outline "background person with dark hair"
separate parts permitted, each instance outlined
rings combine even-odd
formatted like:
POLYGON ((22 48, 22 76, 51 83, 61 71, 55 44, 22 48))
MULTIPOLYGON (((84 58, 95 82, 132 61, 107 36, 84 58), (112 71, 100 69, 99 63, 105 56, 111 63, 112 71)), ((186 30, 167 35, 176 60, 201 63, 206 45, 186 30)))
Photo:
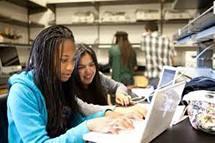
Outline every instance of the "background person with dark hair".
POLYGON ((130 43, 128 39, 128 35, 126 32, 122 31, 117 31, 114 36, 116 37, 116 41, 114 46, 110 49, 109 50, 109 64, 112 69, 112 79, 113 79, 122 83, 126 85, 126 86, 133 85, 134 83, 133 73, 136 69, 137 71, 137 63, 136 54, 130 43))
POLYGON ((158 31, 158 24, 152 21, 147 23, 146 23, 145 27, 146 33, 142 34, 141 41, 141 49, 145 52, 146 70, 145 76, 148 77, 149 81, 149 85, 155 86, 158 84, 160 75, 162 71, 163 66, 166 65, 171 66, 174 64, 175 60, 176 52, 173 46, 171 46, 170 40, 166 37, 162 36, 158 31))

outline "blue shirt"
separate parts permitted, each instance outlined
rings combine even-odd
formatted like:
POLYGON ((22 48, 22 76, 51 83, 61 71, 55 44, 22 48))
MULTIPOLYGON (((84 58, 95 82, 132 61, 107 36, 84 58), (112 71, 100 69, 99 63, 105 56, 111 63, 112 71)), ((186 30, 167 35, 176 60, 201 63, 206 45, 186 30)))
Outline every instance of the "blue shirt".
POLYGON ((89 132, 86 122, 86 120, 91 119, 98 117, 104 116, 105 111, 104 111, 84 117, 79 114, 76 115, 81 123, 76 126, 72 128, 67 130, 66 133, 59 136, 55 138, 50 138, 47 134, 46 128, 47 124, 47 112, 45 100, 41 92, 34 83, 33 76, 33 72, 31 71, 29 72, 23 72, 20 74, 15 74, 9 79, 9 83, 11 86, 9 93, 7 104, 8 108, 8 125, 9 123, 8 132, 8 136, 9 142, 14 143, 32 142, 36 143, 47 142, 72 143, 79 143, 84 142, 83 137, 85 133, 89 132))

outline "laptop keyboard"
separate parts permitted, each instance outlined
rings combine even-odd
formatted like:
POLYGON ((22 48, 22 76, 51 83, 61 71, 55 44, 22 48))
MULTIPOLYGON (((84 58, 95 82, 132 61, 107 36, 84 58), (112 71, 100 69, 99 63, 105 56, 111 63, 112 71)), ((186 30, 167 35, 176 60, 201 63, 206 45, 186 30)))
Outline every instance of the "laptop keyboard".
POLYGON ((126 134, 124 135, 129 134, 136 134, 137 132, 141 132, 143 130, 145 122, 145 120, 135 120, 133 121, 134 129, 132 129, 120 130, 119 133, 121 135, 123 135, 126 134))

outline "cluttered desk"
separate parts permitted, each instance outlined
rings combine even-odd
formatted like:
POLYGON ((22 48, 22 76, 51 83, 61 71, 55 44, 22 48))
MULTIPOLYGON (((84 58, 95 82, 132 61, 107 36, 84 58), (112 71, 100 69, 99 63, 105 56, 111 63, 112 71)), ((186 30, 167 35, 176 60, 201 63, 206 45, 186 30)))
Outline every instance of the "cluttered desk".
POLYGON ((140 120, 134 121, 134 129, 130 130, 122 130, 117 134, 101 133, 95 132, 91 132, 84 135, 83 138, 87 141, 93 142, 108 143, 120 143, 118 142, 129 143, 133 142, 136 143, 142 142, 146 143, 151 141, 168 128, 171 123, 176 109, 179 102, 180 102, 180 98, 185 85, 185 82, 179 82, 181 83, 174 84, 170 86, 168 86, 159 90, 155 91, 147 114, 145 118, 145 120, 140 120))
MULTIPOLYGON (((179 117, 184 109, 182 106, 178 106, 175 111, 174 116, 169 114, 170 112, 171 111, 167 111, 169 115, 159 114, 162 112, 159 108, 164 106, 159 106, 159 103, 163 103, 164 100, 160 97, 163 96, 163 92, 158 93, 157 91, 157 96, 159 100, 154 99, 154 103, 152 100, 152 109, 149 114, 146 118, 145 122, 147 122, 147 124, 138 124, 136 132, 130 133, 129 134, 125 132, 125 134, 115 135, 106 134, 98 133, 94 133, 92 132, 84 136, 85 140, 92 142, 105 143, 121 143, 119 142, 128 143, 133 143, 131 142, 138 143, 142 142, 145 143, 149 142, 152 143, 173 143, 171 142, 178 143, 210 143, 214 142, 215 138, 214 134, 209 134, 205 132, 198 130, 194 129, 191 124, 187 115, 179 117), (167 126, 170 122, 168 121, 171 121, 171 126, 167 126), (137 138, 142 137, 141 141, 137 138), (172 120, 169 119, 168 116, 171 117, 172 120), (144 132, 142 132, 142 129, 144 129, 144 132)), ((149 109, 149 104, 142 104, 143 106, 148 105, 144 107, 146 107, 149 109)), ((165 108, 165 106, 163 109, 164 112, 165 108)), ((170 91, 169 89, 165 91, 170 91)))
MULTIPOLYGON (((108 142, 115 143, 121 142, 128 143, 132 143, 130 142, 138 143, 142 142, 147 143, 147 142, 158 143, 170 143, 174 142, 197 143, 206 143, 214 142, 215 136, 211 134, 206 133, 200 130, 199 131, 193 128, 193 121, 191 126, 189 119, 191 118, 189 113, 189 118, 186 116, 184 116, 184 112, 185 106, 177 106, 177 108, 174 107, 173 104, 176 103, 176 98, 178 98, 177 102, 178 104, 181 99, 182 92, 185 88, 185 84, 183 82, 175 83, 176 75, 171 73, 178 73, 167 70, 167 73, 173 75, 170 80, 163 70, 163 75, 166 75, 161 77, 161 81, 163 78, 165 82, 160 82, 161 83, 169 86, 162 86, 156 90, 152 89, 148 89, 153 96, 152 100, 150 104, 150 108, 145 120, 145 124, 138 124, 137 128, 139 129, 136 132, 123 135, 124 134, 117 135, 105 134, 92 132, 88 134, 84 135, 84 139, 88 141, 95 142, 110 143, 108 142), (181 84, 183 88, 174 88, 179 84, 181 84), (156 101, 155 97, 160 99, 156 101), (174 115, 172 114, 170 115, 171 112, 175 113, 174 115)), ((133 91, 139 97, 145 93, 145 89, 138 89, 138 91, 134 90, 133 91)), ((147 99, 147 97, 142 98, 134 98, 140 100, 147 99)), ((209 92, 211 96, 209 96, 211 102, 211 97, 214 92, 209 92)), ((188 97, 194 97, 190 93, 188 97)), ((178 69, 173 69, 174 71, 178 71, 178 69)), ((212 125, 214 120, 212 119, 212 125)), ((211 133, 215 132, 211 130, 211 133)), ((138 103, 135 99, 134 101, 138 103)), ((207 91, 205 95, 207 95, 207 91)), ((214 125, 211 126, 214 127, 214 125)), ((136 131, 136 125, 135 128, 136 131)))

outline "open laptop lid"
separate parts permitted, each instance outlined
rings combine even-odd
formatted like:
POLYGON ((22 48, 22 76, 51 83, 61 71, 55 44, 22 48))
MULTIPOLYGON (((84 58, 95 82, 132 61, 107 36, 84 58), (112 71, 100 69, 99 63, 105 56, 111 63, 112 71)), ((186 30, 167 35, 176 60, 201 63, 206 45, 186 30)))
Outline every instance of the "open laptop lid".
POLYGON ((126 143, 131 143, 133 142, 138 143, 142 142, 144 143, 149 142, 152 140, 168 128, 170 125, 175 112, 177 106, 181 99, 181 97, 185 84, 185 82, 181 82, 176 84, 168 86, 164 88, 156 90, 154 96, 150 105, 151 106, 149 112, 147 113, 146 120, 142 122, 135 128, 134 132, 127 134, 128 133, 122 134, 109 134, 93 132, 88 133, 83 136, 84 139, 88 141, 96 142, 101 143, 117 143, 121 142, 126 143))
POLYGON ((184 82, 182 82, 165 87, 161 89, 156 90, 153 96, 151 104, 151 107, 148 113, 147 114, 145 122, 146 122, 146 126, 145 126, 143 135, 142 142, 149 142, 160 134, 167 129, 170 125, 176 109, 181 99, 181 96, 186 82, 182 81, 184 82))
POLYGON ((21 70, 22 69, 19 59, 18 53, 16 47, 12 46, 2 46, 0 49, 0 73, 3 73, 8 74, 16 72, 21 70))
POLYGON ((178 73, 178 72, 177 68, 169 66, 164 66, 162 70, 162 71, 159 82, 157 88, 161 88, 165 87, 169 85, 171 85, 175 83, 176 77, 178 73))

